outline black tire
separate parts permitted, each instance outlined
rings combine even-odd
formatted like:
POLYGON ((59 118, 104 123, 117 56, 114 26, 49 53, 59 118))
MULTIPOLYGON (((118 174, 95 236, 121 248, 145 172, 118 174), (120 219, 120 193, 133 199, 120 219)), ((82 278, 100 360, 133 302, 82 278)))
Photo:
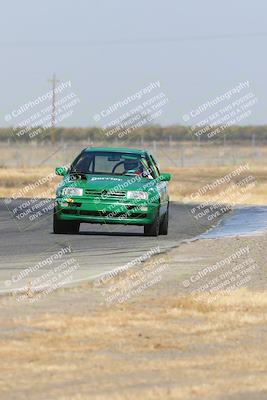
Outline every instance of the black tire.
POLYGON ((159 212, 157 212, 156 216, 152 224, 150 224, 144 225, 144 235, 147 236, 154 236, 154 237, 159 235, 159 227, 160 225, 159 212))
POLYGON ((57 216, 55 211, 54 210, 53 225, 53 230, 54 234, 66 234, 71 233, 76 234, 74 233, 79 233, 80 223, 75 221, 62 221, 58 220, 57 216))
POLYGON ((168 207, 166 212, 163 217, 161 223, 160 222, 159 233, 161 235, 166 235, 168 234, 168 230, 169 214, 169 207, 168 207))

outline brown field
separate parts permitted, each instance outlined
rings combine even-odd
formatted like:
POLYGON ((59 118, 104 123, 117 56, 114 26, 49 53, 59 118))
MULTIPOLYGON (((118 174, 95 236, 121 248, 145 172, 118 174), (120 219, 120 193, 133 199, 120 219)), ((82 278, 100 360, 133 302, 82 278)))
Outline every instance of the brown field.
POLYGON ((17 169, 13 168, 0 168, 0 197, 12 197, 16 198, 25 197, 40 197, 42 198, 53 197, 58 183, 60 182, 60 177, 56 176, 52 179, 44 183, 31 188, 29 185, 36 183, 44 177, 50 176, 55 171, 50 167, 34 167, 32 168, 21 168, 17 169), (24 193, 19 191, 24 189, 24 193))
MULTIPOLYGON (((251 146, 247 145, 231 146, 215 146, 211 143, 199 145, 192 143, 169 143, 152 142, 148 143, 133 143, 129 147, 143 147, 149 149, 159 161, 161 170, 172 172, 173 178, 170 184, 170 191, 172 200, 185 201, 192 201, 191 195, 204 185, 210 183, 245 164, 249 164, 249 174, 255 177, 257 183, 249 192, 249 196, 240 196, 233 200, 233 204, 264 204, 267 185, 266 173, 267 169, 267 146, 251 146)), ((38 144, 33 142, 28 144, 0 143, 1 158, 0 163, 0 197, 16 196, 19 190, 54 172, 55 166, 66 165, 84 148, 89 144, 85 142, 59 143, 54 147, 48 144, 38 144)), ((25 197, 53 197, 55 189, 61 178, 55 177, 51 182, 40 186, 34 190, 27 190, 25 197)), ((206 201, 221 202, 218 197, 228 185, 220 185, 216 191, 209 191, 199 198, 197 202, 206 201)), ((103 146, 107 143, 94 143, 95 146, 103 146)), ((109 145, 118 146, 118 142, 109 145)), ((237 177, 233 183, 239 182, 237 177)))
MULTIPOLYGON (((130 400, 138 398, 149 400, 192 400, 196 399, 215 400, 262 400, 267 398, 267 295, 263 289, 266 285, 266 235, 251 239, 245 238, 190 242, 170 252, 170 267, 160 284, 127 303, 109 307, 98 300, 99 292, 89 283, 78 288, 58 290, 43 302, 38 302, 31 306, 27 304, 19 305, 13 297, 1 297, 0 302, 1 324, 0 333, 0 360, 1 367, 0 388, 1 398, 6 400, 27 399, 85 400, 89 399, 130 400), (226 296, 218 294, 212 304, 203 298, 197 301, 189 294, 182 294, 181 283, 190 271, 196 271, 209 261, 211 265, 233 251, 232 246, 241 247, 242 243, 251 247, 252 254, 260 268, 256 286, 235 291, 226 296)), ((173 178, 169 185, 172 200, 192 201, 191 194, 229 173, 248 162, 250 170, 232 180, 237 189, 239 180, 249 175, 255 178, 256 185, 250 189, 248 198, 237 196, 235 204, 265 204, 267 187, 267 161, 252 159, 248 149, 244 150, 243 156, 226 166, 221 160, 216 164, 213 152, 203 149, 208 155, 202 160, 196 157, 196 150, 188 148, 176 165, 168 161, 168 157, 159 157, 162 169, 172 173, 173 178), (191 161, 194 165, 183 165, 185 153, 191 161)), ((37 160, 47 155, 47 149, 41 149, 28 160, 26 152, 16 165, 8 165, 7 152, 0 168, 0 197, 18 196, 21 190, 53 172, 55 166, 63 164, 72 157, 65 152, 65 160, 57 153, 56 157, 38 165, 37 160)), ((52 181, 26 191, 23 197, 48 197, 53 195, 60 177, 55 177, 52 181)), ((198 201, 226 201, 220 196, 229 184, 223 184, 199 197, 198 201)))
MULTIPOLYGON (((206 143, 198 146, 192 143, 167 143, 155 142, 151 143, 133 143, 129 147, 147 148, 154 154, 160 164, 161 170, 171 172, 173 176, 170 186, 171 200, 186 201, 192 201, 191 195, 203 186, 221 177, 243 165, 249 164, 249 171, 233 180, 235 184, 246 175, 252 175, 256 181, 256 185, 249 192, 249 196, 238 196, 233 200, 233 204, 264 204, 267 187, 267 146, 253 147, 248 145, 230 146, 214 146, 206 143)), ((89 144, 85 142, 59 143, 54 147, 48 144, 39 145, 33 142, 28 144, 0 143, 0 197, 16 196, 19 190, 54 172, 55 166, 66 165, 85 147, 89 144)), ((33 190, 28 190, 24 197, 53 197, 55 189, 61 178, 55 177, 50 184, 46 183, 33 190)), ((226 189, 228 185, 219 185, 217 190, 207 192, 197 201, 212 201, 220 202, 219 195, 226 189)), ((95 146, 102 146, 106 143, 94 143, 95 146)), ((113 143, 114 147, 120 143, 113 143)))
MULTIPOLYGON (((241 399, 253 399, 253 393, 264 391, 267 395, 267 359, 266 355, 267 295, 260 292, 251 292, 241 290, 228 297, 223 296, 211 305, 204 302, 197 302, 189 296, 182 296, 139 299, 129 304, 109 308, 103 307, 93 311, 71 313, 65 308, 64 313, 39 311, 35 316, 17 317, 9 321, 4 330, 12 334, 12 340, 5 340, 5 334, 1 335, 0 343, 1 377, 0 383, 1 397, 6 399, 13 398, 41 399, 48 398, 80 400, 91 398, 98 399, 130 400, 138 398, 155 400, 164 399, 214 399, 225 394, 230 399, 230 395, 246 393, 241 399)), ((71 300, 75 305, 75 290, 71 300)), ((65 301, 59 294, 58 301, 65 301)))
MULTIPOLYGON (((172 175, 172 180, 170 183, 170 192, 172 200, 184 201, 188 202, 193 201, 191 194, 195 195, 198 190, 208 184, 212 184, 217 179, 219 179, 230 173, 238 168, 238 166, 225 167, 220 167, 177 168, 169 168, 168 170, 172 175)), ((243 196, 235 195, 234 197, 233 204, 266 204, 267 184, 267 166, 263 165, 261 166, 249 164, 249 170, 230 180, 235 186, 239 181, 251 175, 255 180, 255 184, 245 192, 243 196)), ((197 195, 196 202, 206 201, 223 203, 227 201, 228 197, 222 195, 229 185, 228 183, 217 185, 217 188, 213 190, 207 190, 205 194, 197 195)))
MULTIPOLYGON (((175 168, 165 168, 165 171, 172 173, 172 180, 169 185, 171 200, 176 201, 184 201, 188 202, 193 201, 191 195, 198 191, 202 187, 213 182, 218 179, 235 170, 238 166, 221 167, 175 168)), ((20 190, 53 173, 53 167, 29 167, 27 168, 0 168, 0 197, 20 197, 20 190)), ((248 190, 248 196, 236 196, 233 203, 236 204, 265 204, 266 200, 267 186, 267 166, 250 165, 249 170, 232 180, 234 184, 243 178, 249 175, 253 176, 256 182, 255 186, 248 190)), ((51 181, 40 185, 34 189, 29 188, 22 197, 54 197, 55 189, 61 178, 56 176, 51 181)), ((214 201, 223 203, 226 199, 225 197, 220 198, 220 193, 227 189, 227 184, 221 184, 214 190, 210 190, 198 197, 197 201, 214 201)))
MULTIPOLYGON (((100 289, 92 283, 85 283, 79 287, 61 289, 30 305, 26 299, 19 304, 13 296, 0 298, 1 327, 0 332, 0 363, 1 367, 0 388, 1 398, 8 400, 18 399, 37 400, 53 399, 62 400, 85 400, 89 399, 132 400, 137 398, 149 400, 265 400, 267 396, 267 313, 266 274, 266 236, 226 238, 221 240, 200 240, 182 244, 168 253, 167 267, 162 274, 161 281, 133 298, 128 303, 107 305, 100 289), (189 293, 191 289, 183 289, 183 281, 203 267, 213 265, 244 246, 249 246, 251 255, 258 267, 252 275, 251 284, 228 294, 217 292, 215 297, 196 297, 189 293)), ((28 297, 36 296, 29 291, 28 297)), ((247 260, 245 255, 239 262, 247 260)))

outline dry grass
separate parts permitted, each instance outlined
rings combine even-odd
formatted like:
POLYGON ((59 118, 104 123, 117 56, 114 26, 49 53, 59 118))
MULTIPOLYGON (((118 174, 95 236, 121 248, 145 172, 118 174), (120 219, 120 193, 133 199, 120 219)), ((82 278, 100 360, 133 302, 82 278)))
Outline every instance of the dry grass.
MULTIPOLYGON (((210 184, 215 180, 222 177, 236 169, 238 167, 215 167, 211 168, 203 167, 199 168, 169 168, 168 170, 172 175, 172 180, 170 183, 170 192, 172 200, 191 202, 191 195, 198 191, 203 185, 210 184)), ((0 168, 0 197, 4 197, 17 196, 20 190, 44 177, 48 176, 55 170, 51 167, 23 168, 20 169, 0 168)), ((234 204, 264 204, 266 200, 267 186, 267 166, 251 166, 249 171, 244 173, 232 180, 236 183, 251 174, 256 180, 256 185, 247 191, 248 196, 240 196, 236 195, 234 204)), ((24 197, 53 197, 55 192, 56 187, 61 178, 56 176, 50 183, 40 185, 37 189, 28 191, 24 197)), ((207 191, 207 193, 199 198, 198 202, 203 201, 213 201, 217 203, 219 194, 228 188, 228 184, 224 185, 219 185, 217 189, 212 191, 207 191)), ((226 201, 224 195, 218 202, 226 201)))
MULTIPOLYGON (((256 179, 258 185, 248 190, 249 196, 238 197, 234 200, 234 204, 264 204, 267 188, 267 165, 266 161, 267 147, 263 146, 252 147, 248 145, 230 146, 212 146, 211 143, 199 146, 193 143, 174 143, 170 146, 161 142, 153 148, 152 143, 146 143, 146 147, 151 150, 159 161, 162 170, 171 172, 174 176, 170 184, 171 199, 181 201, 190 201, 191 195, 207 183, 211 183, 216 179, 221 177, 242 165, 249 163, 250 170, 242 175, 253 175, 256 179), (187 168, 179 168, 180 164, 187 168)), ((64 144, 58 143, 56 147, 49 145, 38 145, 32 142, 28 144, 12 145, 1 143, 0 148, 1 152, 0 171, 0 197, 11 197, 18 190, 53 172, 55 166, 67 164, 85 147, 86 143, 77 142, 64 144)), ((57 177, 50 185, 43 185, 36 190, 28 193, 28 196, 47 197, 47 191, 53 197, 56 184, 61 179, 57 177)), ((230 185, 219 185, 216 191, 208 191, 203 198, 199 198, 198 202, 205 201, 217 202, 217 197, 230 185)), ((103 145, 103 143, 95 143, 95 145, 103 145)), ((237 176, 235 183, 241 178, 237 176)))
MULTIPOLYGON (((238 168, 238 166, 230 166, 226 167, 209 167, 187 168, 171 168, 167 170, 172 174, 172 180, 170 183, 170 191, 172 200, 184 201, 188 202, 192 201, 191 195, 195 196, 196 192, 207 184, 212 184, 217 179, 221 178, 230 173, 238 168)), ((248 184, 243 196, 238 195, 238 190, 233 190, 233 204, 266 204, 267 180, 267 166, 249 165, 249 170, 244 172, 235 178, 231 179, 231 183, 235 184, 247 177, 251 176, 255 178, 255 185, 250 188, 248 184)), ((204 195, 198 197, 197 202, 207 201, 214 202, 226 202, 227 197, 222 195, 229 186, 229 183, 218 185, 216 189, 207 191, 204 195)))
POLYGON ((227 392, 228 396, 238 393, 244 393, 242 399, 253 399, 253 392, 267 390, 266 330, 267 326, 267 294, 241 290, 228 297, 222 297, 211 305, 194 301, 190 296, 182 297, 165 297, 158 299, 138 299, 135 303, 109 308, 103 307, 95 312, 79 314, 44 313, 26 320, 22 317, 9 321, 8 328, 11 333, 15 329, 14 333, 8 335, 8 341, 3 334, 0 343, 1 375, 0 389, 2 398, 9 399, 8 394, 12 388, 13 398, 37 399, 48 398, 83 400, 91 398, 98 399, 198 399, 214 399, 227 392))
POLYGON ((38 181, 42 179, 50 176, 55 171, 49 167, 37 167, 35 168, 22 168, 18 169, 10 168, 0 168, 0 197, 27 197, 39 197, 43 198, 50 197, 54 197, 55 189, 60 181, 60 177, 55 177, 51 180, 38 185, 38 181), (27 185, 34 185, 36 182, 36 187, 27 189, 27 185), (20 190, 26 189, 22 196, 20 194, 20 190))

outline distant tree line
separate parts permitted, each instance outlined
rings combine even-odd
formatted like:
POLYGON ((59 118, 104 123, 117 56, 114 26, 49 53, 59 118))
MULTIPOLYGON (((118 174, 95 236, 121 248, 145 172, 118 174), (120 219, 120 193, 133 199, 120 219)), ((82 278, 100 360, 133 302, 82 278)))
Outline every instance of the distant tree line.
MULTIPOLYGON (((59 127, 55 129, 55 133, 56 141, 75 141, 79 140, 86 141, 101 141, 114 142, 117 138, 118 142, 122 139, 130 142, 142 141, 146 142, 151 141, 198 141, 203 142, 212 140, 213 141, 221 142, 225 140, 233 142, 246 141, 267 142, 267 125, 257 126, 233 126, 226 128, 219 128, 217 134, 214 127, 212 132, 209 128, 202 127, 201 131, 193 131, 190 127, 177 125, 169 126, 152 125, 131 130, 128 134, 119 130, 112 133, 96 127, 80 128, 67 128, 59 127)), ((0 128, 0 141, 21 141, 25 142, 33 140, 38 141, 50 141, 50 129, 45 130, 39 129, 39 134, 36 127, 23 133, 22 130, 9 128, 0 128)))

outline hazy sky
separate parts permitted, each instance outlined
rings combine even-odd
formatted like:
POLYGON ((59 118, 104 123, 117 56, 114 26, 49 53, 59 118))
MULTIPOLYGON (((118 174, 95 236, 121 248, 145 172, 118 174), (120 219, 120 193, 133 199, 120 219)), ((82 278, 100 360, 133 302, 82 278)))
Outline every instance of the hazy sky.
POLYGON ((159 80, 169 102, 158 122, 165 124, 183 123, 182 116, 193 108, 225 92, 243 81, 250 81, 250 88, 259 100, 251 115, 243 124, 266 124, 267 98, 266 76, 267 72, 267 29, 266 24, 267 0, 185 0, 87 0, 10 0, 1 3, 0 45, 1 49, 1 69, 0 126, 8 126, 4 119, 5 114, 49 90, 48 79, 54 71, 61 80, 71 80, 73 89, 80 99, 80 103, 71 117, 64 122, 65 126, 87 126, 95 124, 93 116, 110 105, 138 91, 152 82, 159 80))

